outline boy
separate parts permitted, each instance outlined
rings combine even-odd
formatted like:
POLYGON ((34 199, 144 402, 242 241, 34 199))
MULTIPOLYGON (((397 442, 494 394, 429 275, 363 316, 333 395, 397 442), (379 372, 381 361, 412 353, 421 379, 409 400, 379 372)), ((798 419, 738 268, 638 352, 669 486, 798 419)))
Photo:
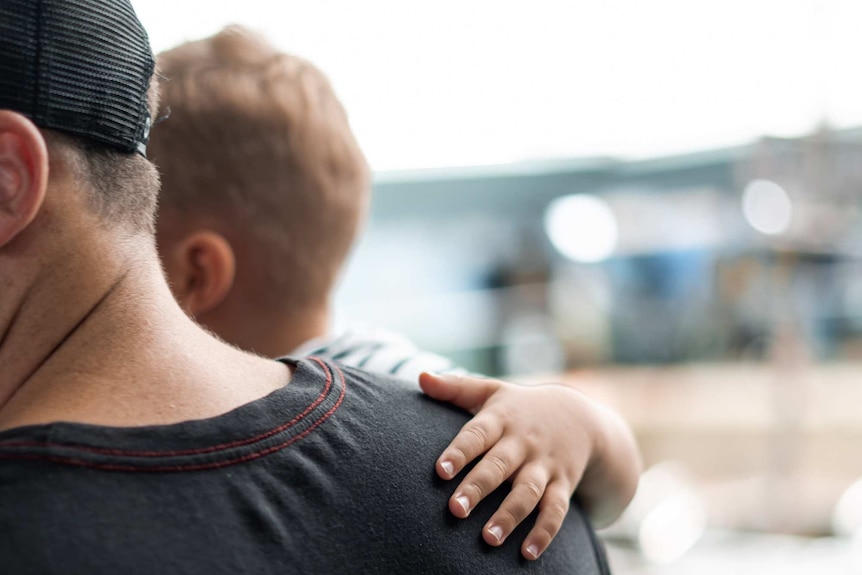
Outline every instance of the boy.
MULTIPOLYGON (((277 51, 262 38, 239 27, 230 27, 214 37, 180 46, 158 56, 160 72, 168 78, 161 95, 171 113, 151 142, 152 157, 161 170, 163 187, 158 222, 158 245, 174 295, 192 317, 231 344, 271 357, 287 355, 323 355, 361 368, 415 379, 421 370, 450 371, 452 367, 444 358, 419 352, 403 339, 377 333, 350 332, 334 338, 328 333, 332 289, 363 221, 370 194, 369 170, 342 108, 325 77, 309 63, 277 51)), ((521 546, 525 558, 536 559, 557 533, 575 489, 596 523, 604 526, 617 517, 633 495, 641 463, 630 431, 618 417, 569 389, 551 385, 533 389, 466 377, 424 375, 420 383, 427 394, 478 413, 437 460, 438 474, 449 480, 469 462, 488 452, 451 496, 450 510, 464 518, 485 495, 511 477, 513 493, 485 524, 482 537, 491 545, 500 545, 537 504, 540 510, 537 522, 521 546)))

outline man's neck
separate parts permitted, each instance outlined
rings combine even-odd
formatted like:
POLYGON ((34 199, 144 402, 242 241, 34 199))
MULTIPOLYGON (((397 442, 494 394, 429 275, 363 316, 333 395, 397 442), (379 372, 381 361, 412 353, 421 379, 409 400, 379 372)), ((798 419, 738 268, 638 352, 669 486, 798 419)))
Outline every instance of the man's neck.
POLYGON ((90 251, 91 246, 81 246, 76 255, 61 254, 44 262, 42 269, 29 275, 23 271, 19 276, 30 280, 9 290, 14 297, 3 301, 0 349, 0 415, 4 411, 6 404, 45 369, 72 336, 79 330, 125 278, 132 263, 124 265, 122 258, 109 257, 107 249, 96 258, 85 257, 84 253, 90 251))
POLYGON ((29 288, 0 330, 5 336, 0 347, 0 429, 61 420, 120 426, 158 424, 215 416, 268 393, 290 380, 286 367, 253 357, 218 342, 190 321, 175 303, 161 275, 155 255, 107 262, 82 261, 73 269, 53 271, 29 288))

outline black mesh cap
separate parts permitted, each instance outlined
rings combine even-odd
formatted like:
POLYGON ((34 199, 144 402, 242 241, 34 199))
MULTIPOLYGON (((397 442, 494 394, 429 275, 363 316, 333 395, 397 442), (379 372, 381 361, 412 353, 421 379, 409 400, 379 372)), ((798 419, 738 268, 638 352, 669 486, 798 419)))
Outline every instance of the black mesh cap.
POLYGON ((0 0, 0 109, 10 109, 27 116, 38 126, 68 133, 100 143, 122 152, 145 154, 150 128, 150 113, 147 102, 147 92, 154 69, 154 59, 147 35, 128 0, 0 0))

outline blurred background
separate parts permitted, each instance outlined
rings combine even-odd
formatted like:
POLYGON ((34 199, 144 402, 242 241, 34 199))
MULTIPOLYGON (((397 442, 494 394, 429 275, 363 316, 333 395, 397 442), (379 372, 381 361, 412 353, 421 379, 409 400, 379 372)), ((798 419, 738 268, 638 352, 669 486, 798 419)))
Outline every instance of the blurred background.
POLYGON ((337 296, 339 321, 391 328, 475 371, 512 378, 571 381, 621 411, 635 428, 648 467, 635 502, 619 523, 604 533, 617 574, 736 573, 862 573, 862 453, 862 127, 862 82, 857 63, 862 50, 862 3, 852 0, 505 1, 353 2, 348 0, 208 2, 134 0, 156 50, 214 33, 228 23, 242 23, 263 32, 282 49, 311 60, 331 78, 376 175, 371 219, 337 296))

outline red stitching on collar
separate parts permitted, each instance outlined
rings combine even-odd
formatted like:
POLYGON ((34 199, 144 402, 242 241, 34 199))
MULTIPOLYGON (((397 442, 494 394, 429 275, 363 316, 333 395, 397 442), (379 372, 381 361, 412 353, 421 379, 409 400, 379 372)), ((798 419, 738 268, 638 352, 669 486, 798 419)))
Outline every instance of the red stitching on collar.
MULTIPOLYGON (((342 383, 340 395, 336 403, 307 429, 283 442, 265 449, 232 459, 207 463, 169 466, 146 466, 124 465, 92 462, 76 458, 52 455, 32 454, 0 454, 0 459, 15 459, 40 460, 99 469, 117 471, 154 472, 173 471, 192 471, 219 468, 252 460, 278 451, 307 436, 326 420, 340 407, 346 394, 346 381, 340 368, 336 367, 342 383)), ((17 446, 40 447, 58 447, 102 454, 139 457, 166 457, 202 454, 250 444, 265 439, 290 428, 300 421, 324 400, 332 384, 332 373, 329 367, 317 357, 310 358, 318 364, 326 371, 327 380, 324 388, 319 397, 299 415, 289 422, 254 437, 210 447, 192 450, 156 452, 148 451, 132 451, 97 448, 86 446, 67 445, 48 442, 0 442, 0 447, 17 446)))

